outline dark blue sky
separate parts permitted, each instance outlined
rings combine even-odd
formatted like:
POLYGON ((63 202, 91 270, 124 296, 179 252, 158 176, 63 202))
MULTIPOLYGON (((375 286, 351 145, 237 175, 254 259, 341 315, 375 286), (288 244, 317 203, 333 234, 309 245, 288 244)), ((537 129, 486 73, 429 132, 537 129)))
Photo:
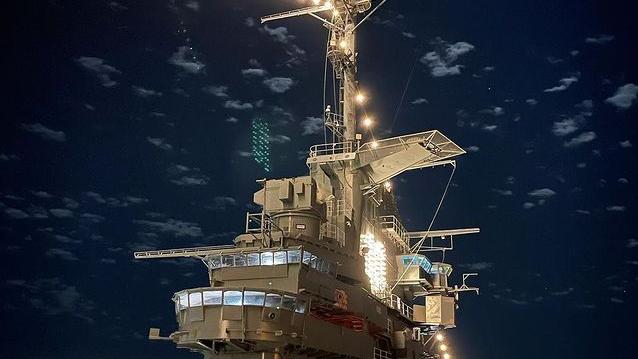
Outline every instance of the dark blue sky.
MULTIPOLYGON (((318 22, 307 17, 259 26, 259 16, 302 5, 298 0, 259 1, 237 0, 71 1, 53 0, 15 4, 5 25, 9 48, 3 60, 6 82, 0 134, 0 250, 3 256, 0 280, 3 358, 191 358, 195 355, 144 339, 149 325, 173 330, 172 292, 207 283, 203 266, 192 261, 133 262, 132 250, 228 243, 242 228, 258 178, 305 175, 304 150, 324 140, 316 125, 321 114, 325 32, 318 22), (266 174, 250 155, 250 122, 258 116, 272 123, 272 171, 266 174)), ((390 0, 359 32, 359 80, 371 98, 366 109, 376 118, 380 138, 437 128, 469 152, 459 160, 454 184, 436 222, 436 228, 481 226, 481 234, 459 239, 456 250, 446 257, 456 266, 455 281, 463 271, 480 271, 481 295, 463 297, 457 327, 450 335, 457 358, 599 358, 608 355, 627 357, 633 337, 638 273, 638 243, 632 221, 636 216, 636 173, 638 65, 636 8, 629 1, 492 1, 390 0)), ((449 173, 445 168, 408 173, 395 183, 402 217, 409 230, 426 229, 449 173)))

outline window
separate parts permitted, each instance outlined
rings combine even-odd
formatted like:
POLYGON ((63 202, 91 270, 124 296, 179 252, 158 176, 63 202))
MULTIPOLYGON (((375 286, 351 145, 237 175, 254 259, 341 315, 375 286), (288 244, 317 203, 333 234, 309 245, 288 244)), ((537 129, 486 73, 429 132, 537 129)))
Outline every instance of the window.
POLYGON ((179 309, 182 310, 188 307, 188 294, 186 293, 182 293, 178 295, 178 297, 179 309))
POLYGON ((260 264, 260 254, 258 253, 251 253, 247 255, 247 265, 250 266, 259 266, 260 264))
POLYGON ((311 255, 310 262, 310 264, 309 264, 311 268, 316 269, 317 267, 317 265, 318 257, 314 255, 311 255))
POLYGON ((289 250, 288 253, 288 263, 296 263, 300 262, 300 258, 301 254, 300 250, 289 250))
POLYGON ((217 255, 215 256, 209 257, 210 265, 212 269, 221 267, 221 256, 217 255))
POLYGON ((264 252, 262 253, 261 254, 261 265, 273 265, 273 252, 264 252))
POLYGON ((302 262, 305 264, 309 264, 312 254, 310 252, 306 251, 304 251, 303 254, 303 258, 302 262))
POLYGON ((296 224, 295 227, 297 229, 305 230, 306 228, 306 224, 296 224))
POLYGON ((291 310, 291 311, 295 310, 295 298, 290 296, 284 295, 283 299, 282 308, 287 310, 291 310))
POLYGON ((286 264, 287 262, 287 256, 286 251, 279 251, 274 253, 274 264, 277 265, 282 264, 286 264))
POLYGON ((264 302, 265 294, 264 292, 246 291, 244 293, 244 305, 257 306, 263 306, 264 302))
POLYGON ((306 309, 306 301, 298 298, 295 305, 295 312, 297 313, 301 313, 301 314, 305 313, 306 309))
POLYGON ((265 302, 265 306, 268 307, 279 308, 281 305, 281 295, 273 293, 269 293, 266 295, 265 302))
POLYGON ((234 259, 235 261, 235 266, 246 266, 246 255, 244 254, 236 254, 234 259))
POLYGON ((222 291, 204 291, 203 294, 203 301, 204 305, 218 305, 222 304, 222 291))
POLYGON ((189 296, 189 306, 192 307, 197 307, 202 306, 202 294, 201 292, 197 292, 195 293, 190 293, 189 296))
POLYGON ((223 255, 222 258, 222 266, 225 267, 230 267, 234 266, 234 255, 223 255))
POLYGON ((223 297, 223 305, 241 306, 242 304, 242 292, 240 291, 225 291, 223 297))

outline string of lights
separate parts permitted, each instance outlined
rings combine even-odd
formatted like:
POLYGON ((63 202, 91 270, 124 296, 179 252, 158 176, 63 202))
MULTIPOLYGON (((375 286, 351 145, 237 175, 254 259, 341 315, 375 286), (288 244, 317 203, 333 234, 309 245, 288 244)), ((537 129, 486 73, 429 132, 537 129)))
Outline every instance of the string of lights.
POLYGON ((268 122, 267 122, 261 118, 256 118, 252 120, 251 129, 252 152, 255 162, 261 165, 265 172, 271 172, 270 158, 271 156, 270 149, 270 130, 268 122))

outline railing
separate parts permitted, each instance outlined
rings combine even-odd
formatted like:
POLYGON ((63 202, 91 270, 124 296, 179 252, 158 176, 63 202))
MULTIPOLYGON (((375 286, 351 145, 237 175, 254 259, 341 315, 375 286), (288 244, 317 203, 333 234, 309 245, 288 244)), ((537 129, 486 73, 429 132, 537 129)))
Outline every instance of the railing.
POLYGON ((314 157, 326 155, 331 155, 351 153, 354 152, 354 146, 352 142, 339 142, 337 143, 332 143, 320 144, 311 146, 310 150, 309 157, 314 157))
POLYGON ((385 303, 390 307, 398 311, 402 315, 408 319, 413 320, 413 308, 402 301, 397 295, 391 294, 389 298, 386 298, 385 303))
POLYGON ((392 359, 392 355, 390 351, 383 350, 379 348, 375 347, 374 346, 373 358, 376 359, 392 359))
POLYGON ((393 215, 387 216, 379 216, 379 223, 381 227, 384 231, 388 232, 398 246, 405 249, 405 248, 409 247, 409 238, 408 233, 397 217, 393 215))
POLYGON ((284 234, 283 230, 276 225, 268 214, 262 212, 258 213, 246 213, 246 218, 245 233, 253 234, 259 233, 263 235, 262 242, 267 238, 272 241, 273 240, 272 233, 273 230, 279 231, 284 234))
POLYGON ((340 246, 343 247, 345 246, 345 233, 342 229, 335 225, 331 223, 323 223, 320 228, 320 239, 325 237, 335 239, 340 246))

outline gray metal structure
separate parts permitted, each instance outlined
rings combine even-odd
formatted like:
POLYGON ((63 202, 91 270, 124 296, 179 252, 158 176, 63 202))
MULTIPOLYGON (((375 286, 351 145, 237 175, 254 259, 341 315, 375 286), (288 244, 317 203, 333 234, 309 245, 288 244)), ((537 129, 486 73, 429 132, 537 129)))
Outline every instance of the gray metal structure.
POLYGON ((464 275, 461 287, 447 284, 453 266, 442 262, 433 262, 426 255, 453 250, 453 237, 479 232, 479 228, 408 232, 402 225, 397 214, 381 206, 394 198, 388 181, 406 171, 437 166, 457 167, 454 158, 466 152, 437 130, 360 143, 363 136, 357 133, 357 99, 355 29, 369 16, 372 5, 370 0, 313 1, 316 5, 264 17, 262 23, 306 14, 320 20, 330 33, 327 54, 339 92, 338 103, 325 110, 325 126, 332 135, 332 142, 312 146, 306 161, 310 174, 301 177, 257 180, 262 186, 253 196, 253 201, 262 208, 261 213, 247 213, 244 233, 236 237, 231 245, 147 251, 133 253, 136 260, 191 257, 200 259, 208 270, 209 282, 205 287, 181 290, 173 296, 178 329, 165 338, 157 328, 150 328, 149 339, 173 341, 179 347, 201 353, 206 358, 242 359, 333 358, 384 359, 450 357, 449 349, 440 345, 442 331, 454 327, 459 292, 479 290, 466 285, 465 280, 474 274, 464 275))

